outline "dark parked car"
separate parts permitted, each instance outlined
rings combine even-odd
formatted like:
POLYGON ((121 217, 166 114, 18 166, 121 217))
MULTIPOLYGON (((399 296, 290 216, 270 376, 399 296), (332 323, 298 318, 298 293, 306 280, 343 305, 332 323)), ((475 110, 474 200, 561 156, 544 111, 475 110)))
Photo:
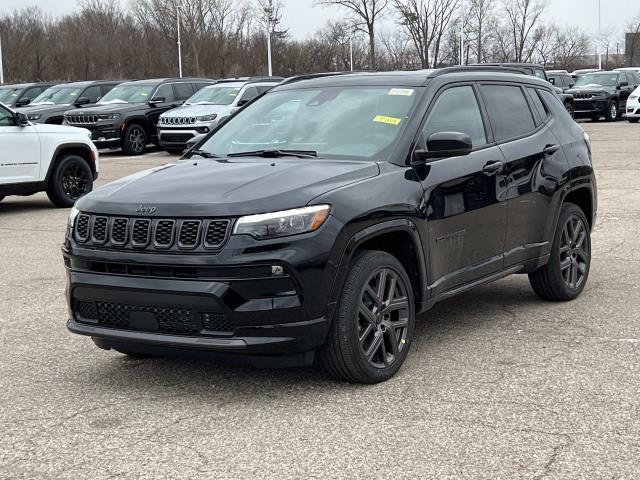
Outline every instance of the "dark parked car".
POLYGON ((400 368, 412 343, 416 316, 440 301, 513 273, 528 274, 535 293, 547 300, 566 301, 578 297, 587 282, 591 257, 590 235, 596 216, 597 197, 589 137, 569 116, 548 82, 497 68, 458 67, 427 72, 367 73, 305 77, 289 80, 250 103, 198 143, 181 161, 113 182, 80 199, 71 213, 63 251, 68 281, 69 331, 92 337, 98 347, 135 355, 191 351, 246 356, 259 365, 309 363, 315 359, 333 374, 348 381, 372 383, 388 379, 400 368))
POLYGON ((22 84, 0 85, 0 103, 13 108, 25 106, 27 105, 45 90, 54 84, 48 83, 24 83, 22 84))
POLYGON ((30 121, 35 123, 54 124, 63 124, 64 112, 73 107, 80 108, 85 108, 94 104, 102 97, 122 81, 82 81, 55 85, 45 90, 25 107, 18 108, 17 111, 25 113, 30 121))
POLYGON ((624 72, 609 71, 611 72, 597 72, 584 74, 579 76, 573 88, 569 89, 566 93, 571 93, 575 99, 575 115, 579 118, 588 117, 597 122, 603 115, 607 121, 616 121, 625 111, 627 100, 640 81, 635 74, 624 72))
POLYGON ((121 84, 101 99, 100 103, 90 109, 72 110, 65 113, 65 124, 86 128, 91 131, 94 143, 99 148, 121 148, 126 155, 139 155, 145 152, 149 143, 158 143, 157 126, 159 116, 164 112, 181 105, 196 92, 204 87, 216 83, 212 80, 195 78, 164 78, 134 81, 121 84))
POLYGON ((486 64, 479 64, 474 66, 482 65, 491 66, 497 66, 517 69, 523 71, 524 74, 535 76, 541 79, 545 80, 554 85, 554 90, 559 97, 571 117, 574 117, 574 112, 575 108, 573 95, 567 92, 562 88, 554 83, 548 76, 542 65, 531 63, 490 63, 486 64))
POLYGON ((560 89, 564 92, 574 86, 575 80, 571 74, 567 73, 553 73, 547 72, 547 77, 549 82, 560 89))

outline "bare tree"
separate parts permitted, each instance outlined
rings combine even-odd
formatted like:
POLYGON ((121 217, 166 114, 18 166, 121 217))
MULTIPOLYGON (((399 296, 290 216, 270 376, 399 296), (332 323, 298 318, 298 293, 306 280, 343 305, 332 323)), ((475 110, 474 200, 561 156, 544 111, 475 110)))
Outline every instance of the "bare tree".
POLYGON ((546 26, 541 26, 536 29, 534 33, 535 52, 542 65, 545 66, 555 57, 558 47, 558 29, 555 25, 551 24, 546 26))
POLYGON ((468 14, 467 41, 471 46, 475 53, 475 59, 477 63, 481 63, 486 59, 485 44, 490 35, 491 26, 495 24, 497 20, 495 16, 495 0, 471 0, 468 14))
POLYGON ((388 5, 388 0, 317 0, 317 4, 331 6, 340 6, 348 10, 354 16, 356 21, 354 26, 359 30, 365 32, 369 38, 369 59, 370 69, 374 70, 376 67, 376 52, 375 29, 376 21, 384 12, 388 5))
POLYGON ((534 32, 538 24, 545 9, 545 5, 542 0, 503 0, 503 8, 506 16, 505 22, 511 37, 514 57, 512 61, 519 62, 526 62, 530 60, 535 50, 536 45, 534 32))
POLYGON ((589 52, 591 45, 591 41, 588 35, 577 27, 571 27, 558 30, 556 42, 557 45, 554 62, 556 66, 563 67, 569 71, 575 70, 584 64, 584 58, 589 52))

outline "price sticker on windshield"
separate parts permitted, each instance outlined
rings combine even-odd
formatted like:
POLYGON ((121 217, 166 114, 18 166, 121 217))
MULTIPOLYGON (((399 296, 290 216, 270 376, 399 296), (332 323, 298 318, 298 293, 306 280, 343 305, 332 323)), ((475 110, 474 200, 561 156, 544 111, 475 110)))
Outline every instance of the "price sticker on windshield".
POLYGON ((414 89, 413 89, 392 88, 388 93, 389 96, 412 96, 414 92, 414 89))
POLYGON ((387 116, 381 115, 376 115, 373 119, 374 122, 383 123, 393 125, 399 125, 401 122, 401 118, 387 116))

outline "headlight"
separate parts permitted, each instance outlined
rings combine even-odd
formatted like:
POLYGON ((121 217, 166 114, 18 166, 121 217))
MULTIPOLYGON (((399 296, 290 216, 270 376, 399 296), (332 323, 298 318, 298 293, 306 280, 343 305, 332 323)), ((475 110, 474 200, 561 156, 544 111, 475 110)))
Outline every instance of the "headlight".
POLYGON ((28 114, 28 120, 33 121, 39 120, 42 116, 42 114, 28 114))
POLYGON ((330 205, 316 205, 297 209, 242 217, 236 222, 233 233, 236 234, 247 234, 252 236, 257 239, 262 239, 275 238, 311 232, 316 230, 327 220, 330 210, 330 205))
POLYGON ((76 207, 72 207, 69 214, 68 221, 68 226, 69 228, 73 228, 75 223, 76 218, 80 212, 76 207))
POLYGON ((214 120, 217 118, 217 114, 212 114, 210 115, 198 116, 197 119, 198 122, 206 122, 214 120))
POLYGON ((121 115, 120 113, 114 113, 110 114, 99 114, 98 117, 99 119, 104 120, 114 119, 118 119, 122 116, 121 115))

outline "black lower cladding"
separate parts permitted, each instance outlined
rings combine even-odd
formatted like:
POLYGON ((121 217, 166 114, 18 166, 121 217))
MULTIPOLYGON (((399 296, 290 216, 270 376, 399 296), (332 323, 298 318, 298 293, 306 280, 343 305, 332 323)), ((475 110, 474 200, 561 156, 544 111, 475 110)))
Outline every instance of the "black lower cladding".
POLYGON ((197 312, 190 308, 182 307, 150 306, 132 305, 120 303, 97 301, 98 302, 77 301, 75 305, 75 311, 78 321, 121 329, 183 335, 195 335, 211 333, 220 333, 231 334, 234 329, 234 324, 225 312, 197 312))

